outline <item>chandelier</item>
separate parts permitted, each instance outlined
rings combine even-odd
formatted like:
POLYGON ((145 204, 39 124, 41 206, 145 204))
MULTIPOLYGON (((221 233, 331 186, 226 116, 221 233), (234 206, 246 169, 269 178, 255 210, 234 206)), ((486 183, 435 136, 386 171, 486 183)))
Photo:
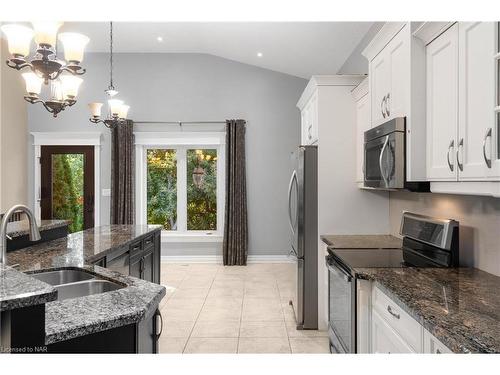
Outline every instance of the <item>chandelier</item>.
POLYGON ((113 128, 126 122, 129 106, 124 104, 123 100, 113 99, 113 97, 118 94, 118 92, 113 85, 113 23, 110 21, 110 83, 105 93, 111 98, 108 100, 109 114, 108 119, 101 119, 101 111, 103 103, 96 102, 88 104, 91 114, 90 121, 95 124, 102 123, 108 128, 113 128))
POLYGON ((19 24, 11 24, 3 25, 1 29, 7 37, 8 49, 11 56, 6 62, 8 66, 19 71, 28 67, 31 71, 21 74, 25 81, 27 94, 23 98, 32 104, 41 103, 54 117, 67 107, 75 104, 79 87, 83 80, 77 76, 85 74, 85 70, 80 65, 83 59, 84 49, 90 39, 82 34, 70 32, 57 33, 63 23, 57 22, 32 22, 33 29, 19 24), (49 99, 45 100, 40 99, 43 84, 50 85, 50 94, 49 99), (57 38, 63 44, 65 61, 58 59, 57 52, 57 38), (29 58, 33 36, 37 46, 32 58, 29 58))

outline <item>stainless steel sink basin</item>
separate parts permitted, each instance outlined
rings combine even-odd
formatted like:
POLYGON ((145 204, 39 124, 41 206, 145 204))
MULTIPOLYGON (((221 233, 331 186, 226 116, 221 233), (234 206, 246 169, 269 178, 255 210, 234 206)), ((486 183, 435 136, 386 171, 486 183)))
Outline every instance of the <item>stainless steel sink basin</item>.
POLYGON ((80 270, 66 269, 62 270, 53 271, 31 274, 32 277, 39 280, 51 285, 55 286, 59 285, 72 283, 87 280, 93 279, 97 276, 80 270))
POLYGON ((58 291, 58 299, 59 301, 73 298, 77 298, 86 296, 108 292, 123 288, 121 285, 107 280, 95 279, 90 280, 82 281, 69 284, 59 285, 54 288, 58 291))

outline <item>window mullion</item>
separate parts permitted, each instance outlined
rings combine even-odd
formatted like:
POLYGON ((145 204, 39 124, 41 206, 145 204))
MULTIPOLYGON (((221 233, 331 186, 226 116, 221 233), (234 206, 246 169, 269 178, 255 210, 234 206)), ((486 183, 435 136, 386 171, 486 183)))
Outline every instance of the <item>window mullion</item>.
POLYGON ((187 232, 187 183, 186 179, 187 171, 186 147, 178 147, 176 151, 177 153, 177 206, 178 228, 178 232, 187 232))

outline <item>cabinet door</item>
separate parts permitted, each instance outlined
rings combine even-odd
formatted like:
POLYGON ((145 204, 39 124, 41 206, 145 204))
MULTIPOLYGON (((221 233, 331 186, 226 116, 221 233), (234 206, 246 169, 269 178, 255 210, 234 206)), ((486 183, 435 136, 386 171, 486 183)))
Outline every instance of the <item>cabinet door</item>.
POLYGON ((318 141, 319 137, 318 130, 319 132, 318 115, 318 92, 316 91, 313 95, 310 100, 309 113, 309 121, 310 123, 308 129, 308 144, 314 144, 318 141))
POLYGON ((143 266, 142 279, 150 282, 154 282, 154 249, 145 252, 143 256, 143 266))
POLYGON ((307 143, 307 132, 306 134, 308 119, 308 107, 307 105, 302 109, 301 114, 301 145, 306 145, 307 143))
POLYGON ((386 93, 386 110, 387 118, 402 117, 408 115, 409 104, 408 104, 410 88, 410 69, 411 65, 410 56, 410 42, 411 38, 408 34, 409 25, 405 25, 385 48, 388 62, 390 86, 386 93))
POLYGON ((452 351, 442 343, 428 331, 424 328, 424 353, 429 354, 447 354, 452 353, 452 351))
POLYGON ((370 62, 370 85, 371 107, 371 125, 376 126, 386 121, 387 116, 385 107, 386 103, 385 99, 390 89, 390 83, 389 78, 390 71, 388 55, 384 49, 370 62))
POLYGON ((130 276, 136 277, 137 278, 141 278, 142 263, 142 259, 141 257, 137 257, 135 258, 131 258, 130 263, 130 276))
POLYGON ((463 167, 459 172, 459 180, 475 180, 498 179, 500 175, 500 169, 494 159, 495 115, 494 111, 495 103, 495 61, 493 57, 497 50, 496 24, 491 22, 459 22, 459 145, 457 157, 463 167), (492 159, 491 168, 487 167, 487 159, 492 159))
POLYGON ((426 105, 427 147, 426 167, 428 180, 435 181, 455 181, 458 175, 455 154, 457 144, 458 114, 458 24, 455 24, 426 47, 427 94, 426 92, 427 101, 426 105))
POLYGON ((375 310, 372 310, 372 316, 371 320, 372 324, 372 353, 383 353, 387 354, 396 353, 414 353, 410 346, 404 342, 404 341, 385 321, 375 310))
POLYGON ((370 107, 369 94, 359 99, 356 104, 356 135, 357 133, 356 142, 356 182, 363 183, 364 179, 364 132, 370 128, 370 107))

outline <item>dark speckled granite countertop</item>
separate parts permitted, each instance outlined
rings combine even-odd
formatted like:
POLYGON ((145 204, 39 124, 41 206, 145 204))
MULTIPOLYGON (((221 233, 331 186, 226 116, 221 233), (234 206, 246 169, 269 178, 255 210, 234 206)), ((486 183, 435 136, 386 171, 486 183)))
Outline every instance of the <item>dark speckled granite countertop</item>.
MULTIPOLYGON (((35 272, 65 268, 84 268, 102 278, 106 278, 124 284, 124 288, 109 292, 67 300, 50 302, 46 304, 46 344, 49 344, 97 332, 130 324, 141 320, 158 305, 165 294, 165 287, 135 278, 123 275, 100 267, 88 265, 120 247, 127 245, 138 237, 161 230, 160 226, 111 225, 94 228, 71 234, 65 237, 7 253, 7 264, 19 264, 18 270, 25 272, 35 272)), ((27 279, 36 280, 27 275, 22 273, 27 279)))
POLYGON ((463 353, 500 353, 500 277, 472 268, 360 268, 353 270, 362 278, 372 280, 405 311, 418 321, 439 340, 454 352, 463 353))
MULTIPOLYGON (((10 237, 14 238, 29 234, 29 224, 27 220, 23 220, 21 221, 12 222, 7 224, 7 232, 10 237)), ((66 220, 41 220, 38 226, 40 231, 44 231, 46 230, 58 228, 69 225, 70 221, 66 220)))
POLYGON ((321 235, 320 237, 322 241, 332 248, 342 249, 359 248, 401 248, 402 244, 402 240, 391 235, 321 235))

